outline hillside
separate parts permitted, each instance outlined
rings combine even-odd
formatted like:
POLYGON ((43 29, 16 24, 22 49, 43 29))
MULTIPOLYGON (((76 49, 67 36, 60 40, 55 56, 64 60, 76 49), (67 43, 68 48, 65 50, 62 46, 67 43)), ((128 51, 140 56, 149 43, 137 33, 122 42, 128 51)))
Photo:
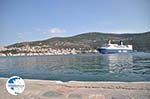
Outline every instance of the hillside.
POLYGON ((74 48, 83 50, 90 49, 96 49, 102 45, 102 44, 107 43, 108 40, 112 40, 114 44, 115 43, 119 43, 121 39, 125 44, 132 44, 134 48, 134 50, 141 51, 150 51, 150 32, 141 33, 137 34, 114 34, 108 33, 110 34, 95 32, 89 32, 91 33, 86 33, 70 37, 56 37, 45 40, 40 41, 28 42, 17 43, 12 45, 6 46, 9 47, 21 47, 26 45, 33 46, 40 46, 47 45, 45 46, 58 49, 61 48, 74 48))

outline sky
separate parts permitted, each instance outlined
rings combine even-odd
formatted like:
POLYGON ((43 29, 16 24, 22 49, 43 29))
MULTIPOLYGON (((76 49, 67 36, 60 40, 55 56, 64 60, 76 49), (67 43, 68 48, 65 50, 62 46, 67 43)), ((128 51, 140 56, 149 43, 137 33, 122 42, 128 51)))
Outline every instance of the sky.
POLYGON ((75 35, 88 32, 93 32, 116 33, 138 33, 143 32, 150 31, 150 0, 0 0, 0 45, 7 45, 20 42, 42 40, 47 39, 53 37, 66 37, 75 35))

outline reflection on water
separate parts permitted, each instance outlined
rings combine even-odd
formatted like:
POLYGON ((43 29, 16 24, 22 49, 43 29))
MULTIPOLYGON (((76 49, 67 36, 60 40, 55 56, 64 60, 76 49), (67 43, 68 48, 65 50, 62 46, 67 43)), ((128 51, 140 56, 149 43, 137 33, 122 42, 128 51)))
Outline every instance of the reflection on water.
POLYGON ((132 72, 133 60, 133 55, 125 54, 111 54, 107 56, 108 64, 109 68, 109 72, 112 73, 117 73, 128 72, 132 72))
POLYGON ((150 53, 146 53, 120 54, 102 54, 96 53, 98 54, 83 54, 75 55, 55 56, 43 56, 23 57, 0 57, 0 77, 9 77, 15 75, 22 76, 20 77, 31 79, 43 79, 60 80, 65 81, 76 80, 97 81, 150 81, 150 53))

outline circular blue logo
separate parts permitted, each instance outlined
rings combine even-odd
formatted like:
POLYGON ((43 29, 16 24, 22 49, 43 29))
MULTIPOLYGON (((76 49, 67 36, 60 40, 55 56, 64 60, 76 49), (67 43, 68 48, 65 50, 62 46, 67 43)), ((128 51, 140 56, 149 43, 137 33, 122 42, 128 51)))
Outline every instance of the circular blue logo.
POLYGON ((11 94, 14 95, 18 95, 23 92, 25 88, 25 84, 23 79, 21 77, 17 76, 13 76, 11 77, 7 80, 6 87, 7 91, 11 94))

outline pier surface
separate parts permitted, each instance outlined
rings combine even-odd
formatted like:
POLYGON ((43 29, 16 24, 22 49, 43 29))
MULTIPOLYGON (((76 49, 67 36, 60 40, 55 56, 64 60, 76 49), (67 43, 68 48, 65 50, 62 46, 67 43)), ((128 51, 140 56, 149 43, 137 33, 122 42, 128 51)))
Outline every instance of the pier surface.
POLYGON ((83 82, 77 81, 63 82, 59 81, 43 80, 35 80, 25 79, 25 87, 26 85, 24 92, 16 96, 14 96, 8 93, 5 86, 6 86, 6 84, 7 78, 0 78, 0 99, 150 99, 150 82, 83 82))

